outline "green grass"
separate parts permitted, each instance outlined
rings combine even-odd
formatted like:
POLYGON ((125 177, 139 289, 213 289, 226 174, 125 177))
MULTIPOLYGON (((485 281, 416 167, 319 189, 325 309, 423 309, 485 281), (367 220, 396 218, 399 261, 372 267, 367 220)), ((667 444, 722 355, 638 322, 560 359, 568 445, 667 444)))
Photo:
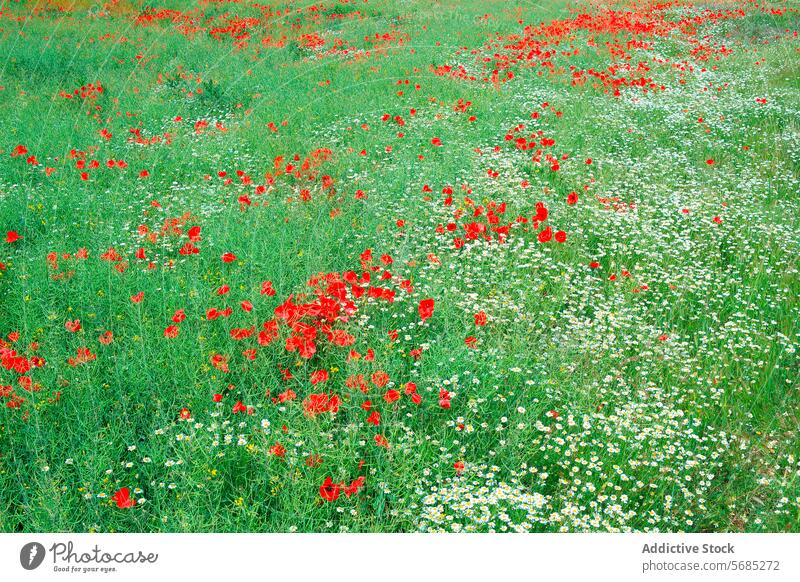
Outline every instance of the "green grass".
POLYGON ((176 0, 156 6, 189 12, 191 19, 136 24, 146 3, 126 1, 101 10, 88 3, 5 3, 0 21, 0 228, 23 238, 0 246, 0 349, 0 531, 644 531, 800 531, 799 332, 798 117, 796 3, 777 3, 783 15, 746 5, 744 17, 708 19, 707 5, 728 16, 729 1, 638 12, 641 20, 663 24, 701 15, 700 33, 651 34, 576 16, 608 14, 601 4, 569 10, 560 2, 326 2, 319 11, 307 2, 280 2, 267 12, 245 2, 202 5, 176 0), (363 270, 359 256, 373 248, 373 285, 395 289, 395 300, 355 298, 356 314, 324 322, 356 337, 349 348, 329 344, 320 328, 317 352, 309 359, 283 347, 292 329, 283 323, 277 341, 262 347, 254 338, 285 300, 312 301, 311 276, 363 270), (478 205, 484 218, 492 203, 508 205, 498 224, 511 225, 505 242, 476 240, 455 248, 478 205), (598 73, 623 62, 649 71, 617 71, 616 79, 648 77, 664 89, 604 86, 592 76, 577 84, 569 67, 598 73), (525 26, 575 18, 573 29, 529 36, 530 46, 508 48, 525 26), (365 485, 355 494, 324 502, 319 489, 327 476, 346 485, 361 475, 365 485), (302 401, 320 391, 343 399, 337 412, 308 417, 302 401), (299 179, 274 173, 298 156, 297 167, 323 147, 331 154, 299 179), (535 47, 538 56, 509 64, 515 78, 497 84, 480 78, 535 47), (423 403, 385 401, 385 392, 415 382, 423 403), (358 391, 346 379, 388 373, 391 384, 358 391), (215 39, 208 30, 230 25, 236 15, 262 22, 215 39), (476 81, 433 74, 443 64, 464 65, 476 81), (98 81, 104 92, 86 100, 59 96, 98 81), (197 255, 179 254, 194 225, 202 227, 197 255), (567 234, 566 242, 537 242, 537 232, 549 225, 567 234), (550 210, 545 226, 514 221, 535 215, 538 200, 550 210), (125 486, 138 504, 122 509, 109 499, 125 486), (434 316, 421 323, 417 306, 424 298, 435 298, 434 316), (379 427, 366 423, 365 399, 382 415, 379 427), (97 359, 71 366, 79 348, 88 348, 97 359), (523 151, 505 136, 512 134, 539 143, 523 151), (229 331, 253 326, 256 335, 237 342, 229 331), (37 367, 15 371, 12 351, 37 367), (206 310, 227 307, 233 314, 210 321, 206 310), (228 356, 228 372, 211 365, 215 353, 228 356), (364 355, 371 347, 375 361, 347 358, 351 348, 364 355), (331 373, 325 384, 309 383, 316 369, 331 373), (284 404, 272 400, 288 388, 298 397, 284 404), (441 388, 453 393, 449 409, 439 405, 441 388), (709 60, 700 60, 697 42, 712 48, 709 60), (259 293, 265 280, 273 281, 275 296, 259 293), (177 339, 163 337, 168 325, 180 327, 177 339), (443 205, 445 186, 452 187, 453 205, 443 205), (82 329, 70 333, 64 324, 77 318, 82 329), (106 160, 125 160, 127 167, 106 168, 106 160), (321 49, 308 46, 314 33, 325 42, 321 49), (476 326, 474 314, 484 310, 487 325, 476 326), (282 457, 270 451, 277 441, 287 450, 282 457), (100 168, 76 168, 80 157, 100 168), (232 413, 237 401, 254 413, 232 413), (120 261, 100 258, 112 247, 120 261), (606 49, 616 40, 625 56, 606 49), (172 324, 179 308, 187 320, 172 324))

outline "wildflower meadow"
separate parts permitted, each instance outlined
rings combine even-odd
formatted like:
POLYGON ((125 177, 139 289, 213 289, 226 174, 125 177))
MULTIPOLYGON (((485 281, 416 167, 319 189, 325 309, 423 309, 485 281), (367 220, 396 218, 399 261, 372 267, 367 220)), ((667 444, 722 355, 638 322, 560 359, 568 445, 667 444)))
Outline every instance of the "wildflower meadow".
POLYGON ((8 0, 0 8, 0 532, 800 532, 800 276, 800 3, 793 0, 502 1, 498 0, 8 0))

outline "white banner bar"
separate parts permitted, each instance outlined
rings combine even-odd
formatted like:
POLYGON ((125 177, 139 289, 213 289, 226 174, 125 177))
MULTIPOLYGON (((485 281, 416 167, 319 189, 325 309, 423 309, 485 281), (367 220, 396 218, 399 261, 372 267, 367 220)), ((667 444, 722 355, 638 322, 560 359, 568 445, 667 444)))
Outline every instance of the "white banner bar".
POLYGON ((411 576, 434 580, 511 580, 572 579, 592 579, 600 573, 616 581, 637 580, 754 580, 763 581, 800 580, 800 534, 633 534, 512 534, 508 535, 362 534, 0 534, 0 580, 98 579, 120 581, 184 580, 193 578, 229 580, 254 575, 260 580, 317 580, 321 582, 345 580, 408 581, 411 576))

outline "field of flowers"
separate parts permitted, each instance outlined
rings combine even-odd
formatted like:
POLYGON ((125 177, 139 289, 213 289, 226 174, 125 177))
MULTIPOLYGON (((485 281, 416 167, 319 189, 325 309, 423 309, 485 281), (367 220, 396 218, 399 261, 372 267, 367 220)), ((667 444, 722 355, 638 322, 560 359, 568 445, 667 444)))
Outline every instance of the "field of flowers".
POLYGON ((304 0, 261 3, 246 0, 11 0, 0 12, 0 531, 291 532, 800 531, 800 275, 800 3, 780 0, 533 2, 490 0, 304 0))

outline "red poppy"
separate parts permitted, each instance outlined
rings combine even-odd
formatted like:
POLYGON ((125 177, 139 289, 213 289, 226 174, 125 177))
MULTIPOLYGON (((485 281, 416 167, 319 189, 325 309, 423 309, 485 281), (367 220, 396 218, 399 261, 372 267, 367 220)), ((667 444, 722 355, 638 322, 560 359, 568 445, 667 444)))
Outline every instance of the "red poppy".
POLYGON ((313 418, 325 412, 330 412, 334 413, 338 411, 341 402, 338 396, 330 396, 323 393, 311 394, 303 401, 304 414, 308 417, 313 418))
POLYGON ((384 394, 384 398, 388 404, 396 401, 400 399, 401 395, 397 390, 391 389, 384 394))
POLYGON ((366 421, 367 423, 377 427, 380 423, 381 417, 380 413, 377 411, 373 411, 369 416, 366 421))
POLYGON ((323 499, 328 502, 332 502, 338 499, 342 485, 341 483, 333 483, 332 478, 330 477, 326 477, 322 485, 319 489, 320 494, 323 499))
POLYGON ((123 487, 116 492, 111 498, 112 501, 116 503, 118 508, 128 508, 136 506, 136 501, 130 498, 130 491, 128 487, 123 487))
POLYGON ((536 213, 532 219, 535 222, 539 222, 539 223, 543 222, 548 219, 549 212, 542 202, 537 202, 535 206, 536 208, 536 213))
POLYGON ((323 463, 323 458, 319 455, 315 454, 311 454, 306 458, 305 463, 308 466, 313 468, 319 466, 323 463))
POLYGON ((381 388, 387 385, 390 379, 389 375, 385 372, 380 370, 372 374, 371 380, 376 387, 381 388))
POLYGON ((538 234, 538 242, 543 243, 549 242, 552 238, 553 234, 552 228, 548 226, 538 234))
POLYGON ((312 373, 310 377, 311 384, 315 385, 322 382, 326 382, 329 378, 329 374, 327 370, 317 370, 312 373))
POLYGON ((255 333, 255 326, 248 328, 234 328, 230 330, 229 334, 231 338, 237 341, 240 341, 249 337, 255 333))
POLYGON ((344 488, 345 495, 349 498, 353 494, 357 493, 360 488, 363 487, 365 480, 365 476, 359 476, 358 478, 352 481, 350 485, 344 488))
POLYGON ((422 300, 419 304, 418 309, 420 318, 424 321, 429 318, 433 315, 434 307, 434 300, 430 298, 422 300))
POLYGON ((179 250, 179 254, 184 256, 189 255, 195 254, 199 254, 200 250, 194 245, 190 242, 188 242, 179 250))

